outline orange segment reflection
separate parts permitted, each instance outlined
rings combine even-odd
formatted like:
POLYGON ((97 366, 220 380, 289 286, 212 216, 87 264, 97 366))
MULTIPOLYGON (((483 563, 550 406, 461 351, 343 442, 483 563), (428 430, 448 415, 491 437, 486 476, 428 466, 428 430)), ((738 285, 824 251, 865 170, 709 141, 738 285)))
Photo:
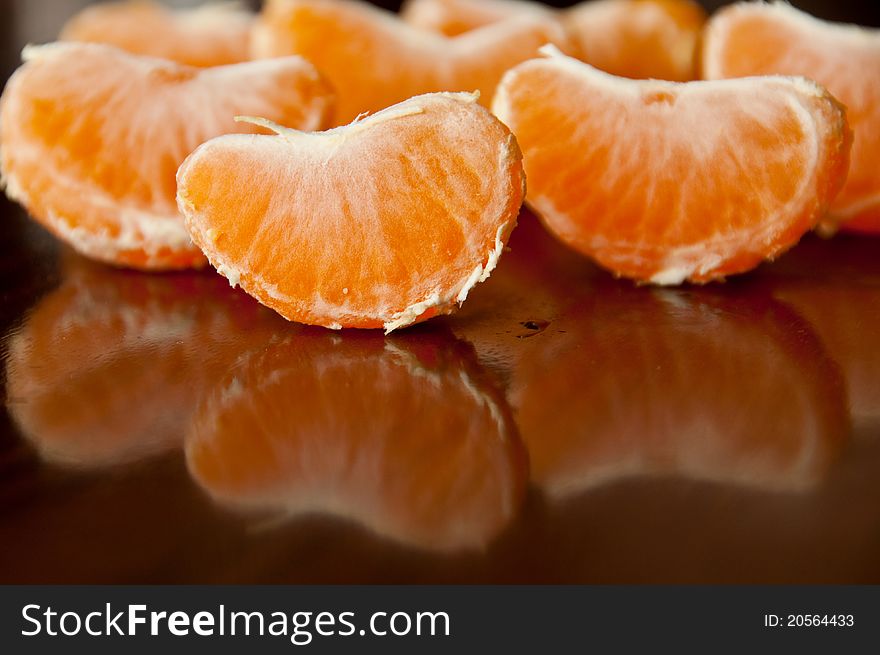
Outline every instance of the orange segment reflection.
POLYGON ((109 269, 71 254, 63 263, 64 277, 60 287, 41 300, 9 343, 7 378, 10 411, 21 430, 45 459, 61 465, 92 468, 123 464, 178 447, 195 404, 207 385, 211 385, 244 347, 243 334, 259 343, 278 321, 217 275, 195 273, 151 275, 109 269))
POLYGON ((880 420, 880 351, 865 347, 865 339, 876 339, 880 331, 880 286, 870 287, 852 285, 847 287, 811 284, 807 285, 795 285, 778 290, 777 296, 796 308, 806 318, 822 340, 829 353, 841 367, 846 381, 847 393, 851 415, 856 423, 875 424, 880 420))
POLYGON ((247 359, 223 381, 199 411, 186 444, 189 468, 197 481, 218 501, 236 507, 277 511, 287 516, 321 511, 357 520, 377 533, 408 544, 432 550, 449 551, 484 547, 511 519, 521 503, 528 474, 526 456, 504 402, 477 363, 472 347, 443 333, 417 329, 389 339, 375 333, 333 333, 305 328, 247 359))
POLYGON ((797 249, 763 274, 761 280, 777 298, 796 309, 809 323, 822 342, 829 355, 841 368, 846 384, 850 412, 857 429, 875 426, 880 422, 880 350, 874 346, 880 333, 880 260, 877 256, 877 239, 839 235, 831 241, 814 238, 805 240, 797 249))
POLYGON ((521 431, 530 452, 534 481, 553 497, 561 497, 629 476, 677 476, 783 491, 796 491, 811 487, 821 479, 848 429, 841 377, 807 324, 786 306, 741 287, 730 294, 701 290, 652 290, 608 283, 572 305, 555 324, 557 332, 553 340, 531 339, 518 364, 511 394, 521 431))

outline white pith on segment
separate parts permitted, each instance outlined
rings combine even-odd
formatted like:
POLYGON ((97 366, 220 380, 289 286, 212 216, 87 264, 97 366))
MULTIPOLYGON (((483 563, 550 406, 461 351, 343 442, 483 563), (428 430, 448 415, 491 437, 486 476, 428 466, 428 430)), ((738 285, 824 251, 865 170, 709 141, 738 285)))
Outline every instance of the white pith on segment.
MULTIPOLYGON (((818 117, 819 111, 832 111, 831 102, 821 87, 803 78, 774 77, 686 83, 629 80, 609 75, 549 48, 541 49, 550 59, 532 60, 513 69, 503 78, 492 109, 521 139, 529 185, 528 202, 562 240, 598 259, 605 266, 624 273, 648 254, 663 261, 650 276, 652 283, 663 285, 678 284, 693 277, 705 279, 729 259, 744 253, 763 253, 788 226, 786 217, 799 217, 816 204, 819 162, 828 155, 819 134, 836 127, 818 117), (546 137, 609 148, 605 178, 596 182, 565 177, 574 167, 563 156, 553 163, 557 173, 549 182, 530 172, 530 161, 541 159, 546 170, 555 154, 543 155, 542 143, 526 143, 511 99, 521 82, 531 75, 543 75, 542 79, 566 79, 572 95, 588 97, 604 109, 606 124, 601 142, 595 140, 598 131, 590 131, 592 141, 576 135, 583 126, 578 117, 565 115, 575 106, 587 106, 568 96, 561 101, 567 106, 555 109, 550 105, 561 98, 534 97, 532 106, 548 103, 548 121, 573 131, 546 137), (687 214, 689 188, 704 188, 713 178, 697 179, 709 171, 728 180, 745 180, 752 187, 745 196, 764 214, 749 222, 722 196, 713 211, 726 212, 727 220, 711 222, 702 235, 676 238, 677 226, 694 218, 687 214), (759 152, 760 160, 748 160, 748 152, 730 138, 743 136, 735 131, 736 123, 762 128, 784 119, 799 127, 803 137, 797 144, 781 145, 768 163, 766 150, 759 152), (655 222, 636 242, 616 235, 614 211, 628 201, 641 203, 642 214, 655 222), (806 173, 794 181, 788 198, 776 199, 773 188, 761 186, 761 177, 771 165, 797 165, 806 173), (554 199, 563 186, 584 189, 574 216, 560 210, 554 199), (656 188, 679 194, 670 201, 679 213, 672 216, 650 216, 656 188), (603 197, 608 211, 601 216, 590 214, 591 199, 603 197), (617 170, 642 177, 613 178, 617 170), (666 246, 656 246, 657 236, 666 238, 666 246), (614 134, 627 135, 614 141, 614 134)), ((571 156, 590 157, 590 151, 571 156)))
POLYGON ((552 14, 517 16, 473 30, 452 38, 408 25, 391 12, 362 2, 295 0, 269 0, 252 32, 251 51, 254 58, 266 58, 296 52, 310 60, 339 90, 337 119, 345 123, 362 111, 375 111, 414 96, 431 92, 482 90, 487 104, 503 71, 533 55, 542 44, 552 42, 567 45, 568 35, 552 14))
MULTIPOLYGON (((193 238, 220 273, 290 320, 331 327, 377 321, 389 332, 414 323, 426 312, 448 313, 466 299, 472 287, 489 277, 514 226, 522 176, 518 170, 519 152, 514 137, 476 102, 475 94, 438 93, 420 96, 343 127, 310 135, 278 128, 279 137, 226 136, 204 144, 189 157, 178 173, 178 202, 193 238), (242 216, 261 216, 254 233, 205 206, 196 206, 189 189, 193 175, 214 175, 213 162, 231 176, 247 170, 264 181, 264 199, 242 198, 242 216), (463 253, 441 251, 443 239, 460 228, 463 253), (334 248, 356 251, 354 270, 337 265, 334 248), (259 251, 250 246, 234 255, 223 243, 228 237, 233 244, 260 244, 259 251), (426 269, 423 259, 448 258, 441 270, 426 269), (419 209, 433 216, 445 216, 441 225, 418 219, 419 209), (301 290, 302 276, 315 281, 307 293, 301 290), (436 180, 432 173, 438 166, 447 174, 436 180), (444 150, 433 152, 428 145, 435 140, 444 150), (291 267, 281 276, 276 263, 291 267), (324 245, 332 235, 334 250, 324 245), (394 238, 404 238, 408 244, 395 243, 394 238), (387 286, 393 278, 401 288, 387 286), (487 160, 495 165, 486 171, 487 160)), ((215 185, 220 188, 237 184, 228 177, 215 185)), ((225 202, 217 196, 204 202, 225 202)))
POLYGON ((402 19, 408 24, 412 26, 437 32, 449 23, 458 23, 457 16, 465 12, 469 18, 468 23, 483 26, 517 16, 526 16, 539 18, 553 15, 553 10, 541 3, 527 0, 408 0, 403 3, 400 13, 402 19))
POLYGON ((294 78, 320 84, 319 76, 312 66, 298 57, 205 69, 193 69, 162 60, 130 55, 111 47, 95 44, 59 43, 24 49, 25 64, 11 77, 0 104, 0 167, 7 194, 32 212, 38 220, 84 255, 112 263, 124 263, 125 253, 142 253, 142 268, 165 268, 171 255, 184 267, 205 261, 186 231, 175 202, 174 181, 177 165, 198 145, 210 137, 234 131, 253 131, 249 126, 239 126, 232 120, 236 113, 257 112, 279 119, 296 116, 287 112, 299 102, 300 128, 314 130, 325 126, 331 100, 328 96, 307 101, 293 85, 294 78), (29 117, 37 100, 52 102, 63 96, 67 135, 101 125, 93 151, 71 154, 62 142, 50 144, 31 128, 29 117), (130 171, 126 196, 112 193, 99 182, 102 171, 130 171))
MULTIPOLYGON (((726 75, 722 67, 724 59, 721 55, 725 44, 723 37, 731 23, 735 23, 738 19, 752 15, 768 14, 777 16, 782 22, 794 25, 803 30, 810 44, 821 43, 823 47, 839 47, 843 43, 880 49, 880 30, 865 27, 854 24, 836 23, 821 20, 803 11, 798 10, 787 2, 773 1, 775 2, 741 2, 725 7, 722 13, 724 20, 710 20, 706 27, 705 48, 702 60, 704 77, 708 79, 719 79, 726 75)), ((833 68, 825 72, 834 74, 833 68)))
POLYGON ((249 36, 254 14, 237 2, 211 2, 192 8, 170 9, 157 1, 143 0, 100 3, 86 7, 70 19, 62 28, 59 40, 68 41, 106 43, 134 53, 165 58, 182 63, 200 66, 210 66, 243 62, 248 60, 249 36))
MULTIPOLYGON (((44 219, 49 229, 78 252, 90 258, 109 263, 116 263, 122 253, 138 251, 145 253, 147 263, 160 265, 162 255, 170 251, 179 252, 194 248, 178 212, 166 214, 142 210, 122 205, 95 186, 87 192, 80 192, 82 196, 88 196, 93 206, 101 208, 117 217, 116 229, 112 230, 108 226, 97 230, 88 230, 53 209, 49 209, 44 219)), ((14 173, 10 172, 3 175, 0 183, 8 198, 25 207, 33 206, 30 195, 14 173)), ((63 172, 55 172, 53 177, 59 188, 70 189, 72 194, 82 183, 63 172)), ((41 156, 39 152, 32 152, 36 162, 41 156)), ((31 146, 25 146, 26 150, 37 150, 31 146)))
POLYGON ((728 78, 739 73, 725 66, 733 60, 726 52, 730 36, 739 30, 745 30, 744 34, 750 34, 750 26, 742 24, 754 19, 772 22, 775 35, 787 35, 784 50, 767 52, 762 64, 766 70, 753 71, 748 74, 774 73, 805 76, 823 85, 847 107, 850 126, 854 133, 849 178, 841 192, 831 206, 832 224, 842 223, 869 209, 880 213, 880 175, 875 164, 876 151, 880 142, 880 92, 877 87, 877 80, 880 75, 880 30, 852 24, 830 22, 819 19, 784 2, 760 3, 742 2, 723 8, 708 22, 704 36, 703 77, 712 80, 728 78), (876 192, 865 193, 866 188, 876 192))
POLYGON ((641 74, 627 76, 648 78, 674 74, 674 79, 689 79, 693 78, 698 31, 694 22, 701 15, 696 6, 667 7, 658 2, 640 2, 636 0, 592 0, 577 3, 566 9, 557 9, 532 0, 408 0, 401 10, 401 18, 410 25, 435 32, 449 33, 453 27, 456 33, 466 28, 473 30, 516 17, 525 17, 534 20, 554 18, 565 28, 579 58, 601 68, 612 67, 620 55, 621 40, 629 42, 631 47, 646 46, 652 48, 661 47, 665 55, 663 62, 643 61, 641 74))

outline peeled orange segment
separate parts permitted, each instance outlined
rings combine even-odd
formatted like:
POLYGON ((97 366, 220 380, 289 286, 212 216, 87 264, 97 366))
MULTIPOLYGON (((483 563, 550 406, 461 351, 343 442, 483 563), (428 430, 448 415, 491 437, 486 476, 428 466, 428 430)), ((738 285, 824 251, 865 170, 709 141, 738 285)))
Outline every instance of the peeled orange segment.
POLYGON ((379 535, 433 551, 456 551, 482 548, 513 519, 523 500, 528 474, 527 457, 505 402, 477 363, 472 346, 436 332, 388 338, 368 333, 332 335, 305 328, 300 332, 242 360, 240 366, 223 378, 199 409, 186 438, 187 463, 195 480, 222 504, 236 508, 276 512, 288 520, 305 514, 324 513, 358 521, 379 535))
POLYGON ((355 123, 321 133, 302 133, 276 126, 278 136, 222 136, 199 147, 182 165, 178 174, 178 200, 191 235, 218 271, 260 301, 290 320, 333 328, 351 327, 396 329, 456 309, 474 285, 489 277, 514 226, 525 190, 520 151, 512 134, 469 94, 431 94, 417 97, 355 123))
POLYGON ((548 59, 530 61, 510 70, 501 84, 493 106, 496 115, 514 131, 522 148, 529 185, 528 201, 556 237, 618 275, 659 284, 677 284, 686 280, 703 282, 746 271, 790 247, 819 220, 845 178, 851 139, 843 109, 822 87, 802 78, 769 77, 715 82, 676 83, 619 79, 558 53, 548 59))
POLYGON ((525 0, 406 0, 401 9, 401 18, 410 25, 450 36, 456 36, 499 21, 526 14, 543 16, 552 15, 553 11, 542 3, 525 0))
POLYGON ((707 26, 702 59, 703 76, 710 79, 770 74, 804 75, 823 85, 846 106, 848 119, 854 133, 850 170, 846 183, 832 204, 828 229, 840 224, 847 229, 880 233, 880 167, 877 162, 877 154, 880 150, 880 30, 825 22, 797 10, 785 3, 778 2, 773 4, 743 3, 731 6, 717 13, 707 26))
POLYGON ((145 269, 185 268, 204 264, 204 257, 190 239, 175 203, 177 167, 195 147, 209 138, 230 132, 253 132, 256 127, 234 122, 235 114, 257 114, 304 129, 319 129, 327 124, 333 100, 329 90, 310 63, 298 57, 206 69, 186 67, 164 60, 129 55, 113 47, 95 44, 61 43, 26 50, 26 62, 11 78, 0 100, 0 144, 2 148, 2 172, 8 196, 24 205, 34 217, 84 255, 113 264, 145 269))
MULTIPOLYGON (((581 59, 607 72, 631 78, 656 78, 677 81, 687 81, 695 78, 697 42, 707 15, 693 0, 589 0, 556 14, 571 36, 573 50, 581 59)), ((520 0, 410 0, 403 9, 403 18, 412 25, 449 35, 458 34, 516 16, 547 16, 550 12, 544 4, 520 0)))
POLYGON ((365 3, 351 0, 269 0, 254 29, 253 52, 256 57, 274 57, 289 54, 300 54, 313 63, 333 84, 338 94, 338 123, 349 122, 364 112, 374 112, 418 94, 448 91, 481 92, 484 104, 488 105, 497 84, 507 69, 535 55, 539 47, 549 42, 565 47, 566 39, 563 30, 552 17, 538 20, 527 18, 490 26, 454 39, 428 33, 405 24, 394 15, 365 3))
POLYGON ((576 40, 575 47, 584 61, 609 73, 632 78, 655 78, 674 81, 688 81, 696 78, 697 68, 696 55, 699 38, 706 16, 701 7, 690 0, 589 0, 564 13, 564 23, 576 40))
POLYGON ((60 35, 60 40, 102 43, 115 46, 132 53, 170 59, 182 64, 200 67, 226 65, 249 60, 249 36, 253 17, 251 13, 240 9, 233 3, 209 4, 193 9, 170 10, 149 0, 130 0, 125 2, 106 3, 86 8, 67 22, 60 35))

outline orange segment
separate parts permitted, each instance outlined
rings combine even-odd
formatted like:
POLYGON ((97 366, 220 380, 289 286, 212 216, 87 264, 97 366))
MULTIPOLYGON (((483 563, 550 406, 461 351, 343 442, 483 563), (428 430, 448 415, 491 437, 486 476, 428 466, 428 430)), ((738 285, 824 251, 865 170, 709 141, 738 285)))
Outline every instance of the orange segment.
POLYGON ((821 21, 784 3, 745 3, 732 6, 716 13, 706 30, 702 64, 704 76, 709 79, 768 74, 802 75, 818 81, 847 107, 847 115, 855 136, 848 180, 832 205, 829 229, 841 223, 848 229, 869 232, 880 232, 880 170, 876 159, 880 146, 880 31, 821 21))
POLYGON ((94 42, 112 45, 132 53, 169 59, 185 65, 204 67, 239 63, 249 59, 249 38, 252 16, 249 12, 238 9, 235 4, 209 4, 193 9, 169 10, 160 4, 146 0, 129 0, 121 2, 105 3, 86 8, 69 20, 62 29, 60 39, 66 41, 94 42))
MULTIPOLYGON (((654 78, 687 82, 695 77, 697 44, 706 15, 700 6, 690 0, 589 0, 556 14, 573 39, 572 47, 585 62, 612 74, 635 78, 654 78)), ((403 9, 404 19, 412 25, 450 35, 458 34, 516 16, 548 16, 550 11, 544 4, 519 0, 410 0, 403 9)))
POLYGON ((565 25, 576 38, 576 45, 583 60, 612 74, 634 78, 655 78, 674 81, 689 81, 696 77, 696 55, 698 41, 706 16, 701 7, 691 0, 596 0, 582 3, 564 14, 565 25))
POLYGON ((305 330, 248 358, 222 382, 199 411, 186 441, 187 462, 194 478, 218 501, 236 507, 274 511, 286 517, 319 512, 357 520, 377 533, 424 549, 451 551, 483 547, 513 518, 523 498, 528 474, 526 455, 503 400, 476 363, 472 347, 440 334, 422 333, 388 339, 367 333, 336 335, 305 330))
POLYGON ((205 143, 184 162, 178 174, 179 202, 192 236, 221 274, 290 320, 333 328, 351 327, 396 329, 452 310, 465 300, 471 288, 490 275, 515 224, 524 193, 524 175, 515 137, 469 94, 432 94, 414 98, 353 124, 320 133, 303 133, 276 126, 277 136, 224 136, 205 143))
POLYGON ((271 57, 289 54, 300 54, 313 63, 332 82, 338 93, 338 122, 349 122, 363 112, 374 112, 413 96, 430 92, 451 91, 481 92, 483 104, 488 105, 498 81, 508 68, 535 55, 538 48, 549 42, 565 46, 565 34, 553 18, 516 20, 450 39, 410 27, 391 14, 363 2, 348 0, 269 0, 254 29, 253 52, 258 57, 271 57))
POLYGON ((91 469, 126 464, 182 446, 183 436, 195 406, 248 343, 265 341, 281 321, 243 294, 233 291, 219 276, 189 273, 160 276, 107 268, 72 255, 66 258, 62 286, 42 299, 10 341, 6 376, 10 414, 25 437, 34 445, 44 459, 55 464, 91 469))
POLYGON ((552 9, 542 3, 519 0, 405 0, 400 12, 401 18, 407 23, 418 28, 452 36, 456 36, 516 16, 529 15, 546 17, 554 13, 552 9))
POLYGON ((24 205, 35 218, 84 255, 110 263, 144 269, 182 268, 204 264, 204 258, 188 237, 175 203, 177 167, 194 148, 211 137, 230 132, 254 131, 253 126, 234 123, 235 114, 258 114, 304 129, 317 129, 327 124, 331 106, 330 91, 310 64, 298 57, 206 69, 186 67, 164 60, 135 56, 105 45, 66 43, 27 49, 27 62, 12 76, 0 101, 0 141, 2 145, 2 168, 7 194, 24 205))
POLYGON ((573 59, 558 55, 521 64, 506 75, 493 104, 494 112, 514 131, 522 148, 529 185, 528 201, 552 232, 564 242, 617 274, 659 284, 708 281, 748 270, 788 248, 816 224, 845 178, 850 140, 844 109, 822 88, 805 79, 777 77, 690 83, 627 80, 611 76, 573 59))

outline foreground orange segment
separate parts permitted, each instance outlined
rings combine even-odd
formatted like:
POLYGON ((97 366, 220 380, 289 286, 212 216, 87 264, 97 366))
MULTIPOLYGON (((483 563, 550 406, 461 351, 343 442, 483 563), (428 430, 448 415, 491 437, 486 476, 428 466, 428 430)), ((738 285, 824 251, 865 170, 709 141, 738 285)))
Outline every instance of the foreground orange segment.
POLYGON ((338 329, 345 327, 397 329, 439 314, 450 313, 465 300, 472 287, 487 278, 494 269, 519 213, 525 182, 520 153, 514 136, 469 94, 432 94, 416 97, 353 124, 320 133, 304 133, 274 125, 277 136, 224 136, 203 144, 183 163, 178 174, 178 201, 193 239, 220 273, 289 320, 338 329))
POLYGON ((845 179, 851 138, 843 109, 823 88, 802 78, 767 77, 713 82, 677 83, 627 80, 606 74, 569 57, 551 53, 551 58, 526 62, 507 73, 494 102, 494 112, 514 131, 522 148, 529 185, 528 201, 556 237, 618 275, 658 284, 676 284, 686 281, 705 282, 750 269, 790 247, 820 219, 845 179))
POLYGON ((583 60, 610 73, 631 78, 654 78, 675 81, 689 81, 697 76, 697 46, 706 15, 700 6, 690 0, 592 0, 581 4, 565 12, 563 20, 570 32, 576 36, 576 45, 583 60))
POLYGON ((419 30, 404 23, 392 14, 361 1, 349 0, 269 0, 258 20, 253 33, 253 52, 256 57, 273 57, 290 54, 300 54, 313 63, 331 81, 338 93, 337 123, 349 122, 364 112, 374 112, 418 94, 447 91, 482 92, 481 101, 488 106, 498 82, 507 69, 535 55, 538 48, 549 42, 564 48, 566 40, 563 30, 552 17, 523 19, 492 26, 452 39, 419 30))
POLYGON ((840 227, 857 231, 880 233, 880 168, 877 164, 877 154, 880 150, 880 31, 822 21, 778 1, 772 4, 742 3, 724 9, 713 17, 706 30, 702 66, 704 76, 710 79, 779 73, 806 76, 822 84, 847 107, 847 115, 855 136, 849 175, 846 184, 832 205, 828 228, 840 227))
POLYGON ((169 61, 132 55, 112 47, 98 44, 60 43, 25 50, 26 63, 11 77, 0 101, 0 133, 2 174, 9 197, 23 204, 36 219, 85 256, 117 265, 145 269, 172 269, 203 265, 204 257, 187 234, 175 203, 177 167, 194 148, 211 137, 230 132, 255 131, 254 126, 235 123, 235 114, 258 114, 304 129, 318 129, 328 124, 333 102, 329 88, 309 63, 298 57, 206 69, 189 68, 169 61))
POLYGON ((247 358, 221 382, 198 411, 186 439, 187 464, 194 478, 219 502, 233 507, 276 512, 286 518, 323 512, 359 522, 379 535, 432 551, 456 551, 483 547, 514 518, 523 500, 528 474, 527 457, 505 402, 477 363, 472 346, 440 333, 421 331, 387 339, 371 333, 330 334, 307 328, 247 358))
POLYGON ((182 64, 203 67, 240 63, 249 59, 249 42, 252 14, 238 8, 234 3, 205 5, 194 9, 171 10, 158 3, 147 0, 129 0, 121 2, 99 4, 82 10, 65 24, 60 35, 60 40, 103 43, 115 46, 132 53, 170 59, 182 64))
MULTIPOLYGON (((635 78, 655 78, 676 81, 687 81, 696 77, 696 54, 698 41, 706 16, 702 8, 691 0, 589 0, 556 14, 572 38, 574 50, 580 58, 596 67, 616 75, 635 78)), ((518 0, 410 0, 403 9, 404 20, 415 26, 449 35, 456 35, 513 17, 550 15, 551 11, 541 3, 518 0)))

